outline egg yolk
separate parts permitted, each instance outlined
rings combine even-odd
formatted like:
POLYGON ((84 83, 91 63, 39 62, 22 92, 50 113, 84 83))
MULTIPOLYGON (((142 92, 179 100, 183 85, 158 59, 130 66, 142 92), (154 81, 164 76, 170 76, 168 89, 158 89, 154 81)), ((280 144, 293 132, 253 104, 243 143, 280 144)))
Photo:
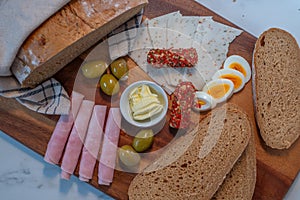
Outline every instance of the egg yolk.
POLYGON ((210 87, 208 91, 207 92, 208 94, 217 99, 221 98, 221 97, 225 96, 225 94, 229 91, 230 87, 230 85, 226 84, 220 84, 210 87))
POLYGON ((207 103, 205 101, 199 100, 198 99, 198 104, 201 105, 205 105, 207 103))
POLYGON ((241 64, 236 62, 234 62, 230 64, 229 68, 236 70, 240 72, 246 77, 247 72, 245 70, 241 64))
POLYGON ((228 79, 232 81, 234 84, 234 88, 237 89, 241 86, 242 82, 242 80, 239 76, 232 74, 225 74, 219 77, 221 78, 228 79))
POLYGON ((198 99, 194 102, 196 103, 193 105, 197 108, 199 108, 199 109, 206 104, 206 102, 202 100, 198 99))

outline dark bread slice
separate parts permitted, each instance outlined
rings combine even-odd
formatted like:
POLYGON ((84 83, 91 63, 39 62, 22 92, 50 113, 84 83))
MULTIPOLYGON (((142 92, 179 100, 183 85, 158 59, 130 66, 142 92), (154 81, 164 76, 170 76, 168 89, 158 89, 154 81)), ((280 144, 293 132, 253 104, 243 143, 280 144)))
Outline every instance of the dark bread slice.
POLYGON ((248 144, 245 150, 234 166, 230 172, 226 177, 224 181, 212 198, 212 200, 222 200, 226 199, 231 200, 251 200, 253 196, 255 188, 256 180, 256 156, 255 141, 254 134, 253 131, 248 144))
POLYGON ((291 34, 283 30, 276 28, 271 28, 260 35, 255 45, 253 56, 253 87, 254 101, 256 112, 256 119, 262 138, 268 146, 278 149, 287 149, 296 141, 300 134, 300 64, 300 50, 298 44, 291 34))
POLYGON ((200 122, 199 126, 190 131, 187 135, 181 137, 164 152, 157 161, 150 165, 141 173, 136 176, 131 183, 128 191, 129 199, 191 199, 210 199, 218 189, 248 144, 252 129, 251 124, 247 116, 230 104, 227 104, 214 110, 200 122))

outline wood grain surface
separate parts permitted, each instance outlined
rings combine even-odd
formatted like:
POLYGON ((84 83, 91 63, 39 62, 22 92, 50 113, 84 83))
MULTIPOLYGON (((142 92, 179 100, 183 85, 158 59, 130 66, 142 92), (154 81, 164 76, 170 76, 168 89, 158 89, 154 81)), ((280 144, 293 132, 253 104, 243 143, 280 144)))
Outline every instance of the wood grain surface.
MULTIPOLYGON (((300 169, 300 140, 298 139, 289 150, 274 150, 267 147, 264 143, 259 135, 257 127, 255 127, 256 148, 257 160, 257 179, 255 191, 253 198, 259 200, 282 199, 288 190, 300 169)), ((0 116, 1 122, 0 129, 26 146, 43 156, 45 153, 48 141, 54 129, 58 116, 47 116, 30 111, 12 99, 7 99, 0 97, 0 116)), ((204 16, 213 16, 213 20, 235 27, 236 26, 199 4, 191 0, 184 1, 178 0, 149 0, 149 4, 145 10, 145 17, 151 18, 171 12, 180 10, 183 15, 204 16)), ((127 192, 128 187, 135 174, 115 170, 113 183, 109 186, 99 186, 97 182, 97 170, 95 169, 94 177, 90 182, 90 184, 116 199, 128 199, 127 192)), ((256 38, 248 33, 244 31, 230 46, 228 55, 237 54, 243 56, 250 64, 252 59, 252 54, 256 38)), ((80 56, 70 63, 58 73, 54 77, 61 82, 69 94, 72 91, 75 77, 80 66, 83 61, 84 56, 80 56)), ((235 94, 229 101, 242 107, 249 115, 253 124, 255 124, 252 97, 252 91, 251 82, 248 82, 242 92, 235 94)), ((173 137, 166 124, 162 131, 156 135, 154 144, 151 150, 156 150, 167 144, 173 137)), ((100 104, 104 103, 109 104, 111 99, 97 90, 96 97, 96 103, 100 104)), ((120 145, 127 144, 133 139, 121 131, 120 145)), ((150 79, 141 71, 137 71, 132 78, 146 79, 150 79)), ((128 59, 128 63, 131 68, 136 68, 135 63, 128 59)), ((77 168, 74 175, 78 176, 78 170, 77 168)))

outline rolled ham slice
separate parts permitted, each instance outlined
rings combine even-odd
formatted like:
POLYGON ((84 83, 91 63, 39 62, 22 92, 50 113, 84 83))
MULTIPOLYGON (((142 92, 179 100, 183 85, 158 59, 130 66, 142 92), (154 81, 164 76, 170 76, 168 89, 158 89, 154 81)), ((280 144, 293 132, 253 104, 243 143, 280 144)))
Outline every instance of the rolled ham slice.
POLYGON ((45 161, 52 164, 58 164, 60 160, 68 138, 73 125, 84 97, 83 95, 77 92, 73 91, 71 97, 71 107, 70 111, 68 115, 61 115, 56 125, 54 130, 48 143, 46 152, 44 158, 45 161))
POLYGON ((87 130, 94 106, 94 101, 84 100, 83 101, 80 108, 69 138, 66 147, 62 161, 61 168, 62 169, 61 178, 69 180, 71 175, 74 171, 78 162, 84 141, 87 130))
POLYGON ((104 135, 102 148, 99 165, 98 172, 98 183, 101 185, 108 185, 112 182, 116 161, 116 157, 117 153, 121 121, 121 116, 119 108, 110 108, 109 114, 107 120, 105 128, 105 133, 104 135))
POLYGON ((83 181, 89 181, 92 177, 94 170, 94 169, 101 145, 103 136, 103 128, 106 114, 107 106, 101 105, 95 105, 93 111, 91 119, 89 125, 86 137, 82 151, 79 170, 79 179, 83 181))

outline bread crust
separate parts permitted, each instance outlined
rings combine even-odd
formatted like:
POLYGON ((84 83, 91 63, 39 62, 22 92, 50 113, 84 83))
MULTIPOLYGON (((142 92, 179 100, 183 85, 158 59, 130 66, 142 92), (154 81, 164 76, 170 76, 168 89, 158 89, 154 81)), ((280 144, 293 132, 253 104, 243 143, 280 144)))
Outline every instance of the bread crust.
POLYGON ((300 132, 300 79, 300 49, 294 37, 289 33, 283 30, 276 28, 272 28, 262 33, 256 42, 253 54, 252 79, 256 121, 262 138, 268 146, 277 149, 287 149, 299 138, 300 132))
POLYGON ((33 87, 52 76, 67 64, 88 49, 94 45, 114 29, 125 22, 140 11, 149 2, 146 0, 136 0, 126 1, 114 0, 107 2, 96 0, 73 0, 47 20, 30 35, 25 41, 21 47, 16 58, 13 63, 11 70, 22 86, 27 87, 33 87))
POLYGON ((158 160, 145 169, 145 171, 137 175, 130 184, 128 192, 129 199, 206 199, 210 199, 218 189, 229 172, 248 144, 251 134, 251 123, 248 118, 248 116, 236 109, 233 109, 232 104, 226 104, 221 107, 214 110, 200 122, 199 127, 190 131, 187 136, 183 136, 177 140, 180 141, 174 145, 164 153, 161 156, 158 160), (218 140, 209 152, 200 157, 204 145, 205 137, 211 137, 209 138, 218 140), (216 139, 217 131, 216 124, 224 122, 221 130, 220 137, 216 139), (179 154, 176 160, 170 163, 164 161, 173 154, 179 154), (182 149, 180 145, 189 145, 185 152, 177 152, 182 149), (191 145, 187 144, 187 138, 193 138, 191 145))

